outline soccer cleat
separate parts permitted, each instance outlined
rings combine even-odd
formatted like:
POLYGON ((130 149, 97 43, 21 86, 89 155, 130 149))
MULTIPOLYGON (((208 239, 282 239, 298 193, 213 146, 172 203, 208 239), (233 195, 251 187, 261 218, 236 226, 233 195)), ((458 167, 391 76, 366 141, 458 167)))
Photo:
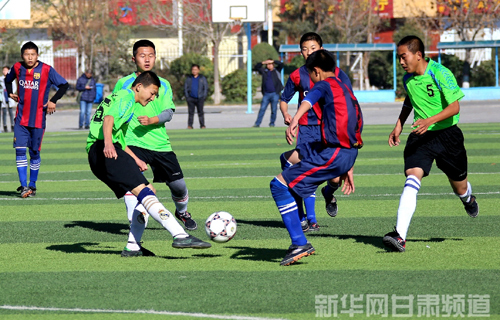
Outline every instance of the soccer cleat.
POLYGON ((142 250, 132 251, 125 247, 121 253, 121 256, 124 257, 134 257, 143 256, 143 254, 142 250))
POLYGON ((210 248, 212 244, 203 241, 193 236, 190 235, 186 238, 174 238, 172 245, 172 247, 177 248, 188 248, 201 249, 210 248))
POLYGON ((406 241, 402 239, 402 238, 396 230, 395 228, 394 231, 387 233, 383 238, 383 242, 385 246, 389 249, 393 251, 403 252, 405 251, 405 247, 406 241))
POLYGON ((309 227, 307 231, 308 232, 315 232, 320 230, 320 228, 318 224, 319 223, 312 223, 308 225, 310 226, 309 227))
POLYGON ((32 191, 30 195, 29 196, 29 197, 33 197, 36 196, 36 187, 30 187, 28 188, 32 191))
POLYGON ((479 213, 479 208, 476 199, 477 198, 473 195, 470 196, 470 201, 466 203, 464 203, 464 207, 468 215, 473 218, 477 217, 479 213))
POLYGON ((16 192, 21 193, 22 192, 24 187, 23 186, 19 186, 16 190, 16 192))
POLYGON ((309 229, 309 225, 307 220, 303 220, 305 221, 301 221, 301 227, 303 232, 307 232, 309 229))
POLYGON ((32 194, 32 190, 28 187, 23 187, 22 192, 21 190, 21 195, 19 195, 23 198, 26 198, 30 196, 32 194))
POLYGON ((289 248, 286 255, 280 263, 280 265, 285 266, 287 266, 294 263, 300 259, 304 257, 308 256, 314 253, 315 251, 314 247, 309 243, 306 243, 308 244, 302 246, 292 245, 289 248))
POLYGON ((185 226, 186 229, 191 230, 196 230, 197 228, 197 223, 191 218, 191 214, 189 212, 181 213, 176 210, 175 212, 175 216, 180 220, 182 221, 185 226))
POLYGON ((323 187, 321 190, 323 196, 325 200, 326 206, 326 210, 329 216, 334 217, 337 215, 338 211, 337 201, 334 195, 325 194, 325 188, 327 187, 323 187))

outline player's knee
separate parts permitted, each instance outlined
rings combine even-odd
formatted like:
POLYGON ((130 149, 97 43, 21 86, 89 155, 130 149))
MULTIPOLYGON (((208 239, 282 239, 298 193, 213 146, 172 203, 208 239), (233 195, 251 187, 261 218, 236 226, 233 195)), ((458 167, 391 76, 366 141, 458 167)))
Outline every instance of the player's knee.
POLYGON ((182 199, 186 197, 188 193, 188 190, 185 182, 184 179, 179 179, 174 181, 166 183, 170 190, 173 198, 182 199))
POLYGON ((41 159, 40 158, 40 151, 38 150, 29 149, 30 158, 33 160, 41 159))

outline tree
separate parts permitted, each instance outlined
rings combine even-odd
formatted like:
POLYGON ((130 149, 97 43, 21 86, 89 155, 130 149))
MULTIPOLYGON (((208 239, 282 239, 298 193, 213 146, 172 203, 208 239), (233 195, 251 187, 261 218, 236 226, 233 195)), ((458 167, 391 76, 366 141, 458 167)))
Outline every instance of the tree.
MULTIPOLYGON (((151 0, 148 4, 142 7, 142 15, 146 24, 153 26, 153 27, 171 31, 178 28, 179 15, 175 14, 180 3, 182 10, 182 29, 184 38, 193 39, 198 39, 194 43, 207 43, 211 44, 212 48, 214 71, 214 104, 220 104, 221 100, 220 74, 219 71, 219 51, 220 45, 225 36, 230 32, 232 27, 230 23, 214 23, 212 20, 211 0, 173 0, 172 4, 165 0, 151 0), (174 4, 176 5, 174 10, 174 4)), ((193 41, 189 42, 192 46, 193 41)))
POLYGON ((34 10, 43 10, 48 13, 49 21, 37 21, 48 23, 53 34, 58 35, 62 38, 66 39, 73 40, 77 46, 79 61, 81 61, 80 72, 93 67, 95 58, 98 50, 97 46, 98 38, 102 36, 105 29, 105 22, 110 19, 111 5, 114 0, 103 1, 83 0, 38 0, 33 2, 34 10))

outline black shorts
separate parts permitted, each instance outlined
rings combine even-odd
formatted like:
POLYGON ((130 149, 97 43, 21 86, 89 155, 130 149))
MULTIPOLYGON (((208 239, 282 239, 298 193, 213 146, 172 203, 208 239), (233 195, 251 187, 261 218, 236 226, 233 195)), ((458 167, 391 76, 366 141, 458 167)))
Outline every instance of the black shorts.
POLYGON ((153 172, 154 177, 152 182, 170 182, 178 180, 183 178, 183 173, 180 166, 175 153, 173 151, 165 152, 154 151, 135 146, 129 146, 136 156, 147 164, 149 164, 153 172))
POLYGON ((463 181, 467 176, 467 168, 468 164, 466 151, 464 145, 464 139, 462 131, 455 125, 445 129, 434 131, 428 131, 421 135, 411 133, 408 138, 404 152, 405 171, 412 168, 422 168, 425 176, 429 175, 434 159, 438 168, 446 174, 448 178, 454 181, 463 181))
POLYGON ((116 160, 105 157, 103 152, 104 146, 104 140, 98 140, 89 148, 88 159, 90 167, 95 176, 106 184, 115 194, 117 198, 123 197, 127 191, 133 190, 133 189, 142 184, 148 185, 149 183, 140 170, 134 159, 122 149, 120 143, 115 143, 114 145, 118 156, 116 160))

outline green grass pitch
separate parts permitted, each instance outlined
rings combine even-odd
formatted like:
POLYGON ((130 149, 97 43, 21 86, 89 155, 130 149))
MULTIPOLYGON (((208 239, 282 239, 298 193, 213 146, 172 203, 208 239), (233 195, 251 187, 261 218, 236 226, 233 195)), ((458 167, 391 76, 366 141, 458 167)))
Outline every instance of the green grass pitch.
MULTIPOLYGON (((35 198, 22 199, 14 192, 19 185, 11 134, 0 134, 0 319, 313 319, 325 317, 347 319, 379 319, 406 314, 410 319, 455 317, 480 320, 486 314, 491 320, 500 318, 500 125, 496 124, 462 124, 469 158, 469 177, 480 206, 480 216, 476 219, 469 218, 442 173, 434 166, 430 176, 424 179, 419 193, 417 209, 408 233, 407 251, 403 254, 386 252, 380 239, 395 226, 399 198, 404 182, 402 153, 407 135, 403 135, 402 145, 392 149, 386 143, 392 126, 366 126, 363 134, 365 145, 360 151, 355 167, 356 192, 349 196, 339 195, 339 216, 331 219, 325 212, 323 199, 319 191, 316 207, 321 232, 306 235, 316 249, 315 254, 287 267, 279 265, 290 242, 269 190, 269 182, 279 171, 279 155, 290 148, 284 140, 284 128, 181 130, 169 130, 173 146, 184 172, 190 195, 189 210, 200 227, 193 235, 207 240, 202 223, 214 211, 227 211, 233 214, 239 225, 235 239, 223 244, 214 243, 209 250, 172 249, 170 235, 151 219, 143 238, 144 247, 154 252, 157 257, 121 258, 120 253, 127 240, 128 227, 124 203, 90 172, 85 151, 86 132, 51 132, 45 134, 37 194, 35 198), (456 303, 445 303, 447 297, 456 303)), ((166 185, 155 184, 159 197, 169 210, 175 210, 166 185)), ((149 169, 145 174, 151 181, 152 175, 149 169)))

